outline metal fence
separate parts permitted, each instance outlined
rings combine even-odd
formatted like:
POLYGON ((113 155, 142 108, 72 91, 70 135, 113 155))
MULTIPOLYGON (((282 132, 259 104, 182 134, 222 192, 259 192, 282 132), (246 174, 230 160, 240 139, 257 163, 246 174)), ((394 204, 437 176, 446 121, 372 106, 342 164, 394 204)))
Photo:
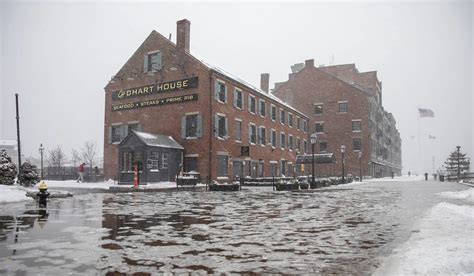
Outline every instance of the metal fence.
MULTIPOLYGON (((44 168, 44 180, 76 180, 79 175, 78 171, 78 167, 55 167, 49 166, 44 168)), ((103 170, 99 168, 96 172, 95 168, 85 167, 84 170, 84 182, 100 182, 104 181, 103 170)))

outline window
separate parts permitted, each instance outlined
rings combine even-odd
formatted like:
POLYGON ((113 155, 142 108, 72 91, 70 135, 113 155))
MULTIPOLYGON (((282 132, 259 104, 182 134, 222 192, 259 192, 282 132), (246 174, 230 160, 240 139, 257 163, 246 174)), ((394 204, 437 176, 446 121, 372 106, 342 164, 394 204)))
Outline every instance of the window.
POLYGON ((169 161, 170 155, 169 153, 162 153, 162 158, 161 169, 168 169, 169 165, 169 161))
POLYGON ((300 117, 297 116, 296 119, 296 126, 297 130, 300 130, 301 128, 301 121, 300 117))
POLYGON ((158 171, 159 169, 159 152, 157 151, 150 151, 149 154, 147 164, 150 170, 153 171, 158 171))
POLYGON ((321 152, 326 152, 327 150, 327 142, 324 142, 323 141, 319 142, 320 153, 321 152))
POLYGON ((276 147, 277 145, 277 135, 276 131, 272 129, 271 132, 271 143, 272 147, 276 147))
POLYGON ((288 115, 288 123, 289 127, 293 127, 293 116, 290 112, 288 115))
POLYGON ((288 135, 288 148, 289 150, 293 150, 294 146, 294 139, 293 135, 288 135))
POLYGON ((269 161, 271 162, 270 164, 271 176, 278 176, 277 173, 277 164, 275 160, 275 162, 269 161))
POLYGON ((215 136, 223 139, 227 138, 228 133, 227 122, 227 118, 223 115, 216 115, 215 118, 215 136))
POLYGON ((261 126, 259 128, 258 138, 259 140, 259 144, 264 146, 266 142, 266 131, 265 127, 261 126))
POLYGON ((227 177, 228 175, 228 156, 226 155, 217 155, 217 176, 220 177, 227 177))
POLYGON ((260 116, 265 117, 266 115, 266 105, 264 100, 262 99, 260 99, 259 102, 259 112, 260 116))
POLYGON ((192 171, 197 172, 198 170, 198 157, 194 157, 195 156, 191 157, 185 157, 185 168, 186 172, 190 172, 192 171))
POLYGON ((242 122, 239 120, 235 120, 235 129, 236 141, 241 141, 242 126, 242 122))
POLYGON ((314 107, 314 111, 315 115, 323 114, 323 104, 315 104, 314 107))
POLYGON ((132 131, 133 130, 140 131, 140 129, 141 129, 139 124, 137 123, 129 123, 128 126, 128 133, 131 133, 132 131))
POLYGON ((248 132, 249 137, 248 137, 250 145, 251 144, 256 144, 256 125, 252 124, 249 124, 249 134, 248 132))
POLYGON ((254 97, 250 95, 248 97, 248 111, 253 114, 256 114, 256 101, 255 97, 254 97))
POLYGON ((324 122, 316 122, 315 125, 315 130, 317 133, 321 133, 324 132, 324 122))
POLYGON ((296 140, 296 149, 299 153, 301 150, 301 141, 299 137, 297 137, 296 140))
POLYGON ((339 113, 347 113, 348 111, 348 103, 346 102, 339 102, 339 113))
POLYGON ((273 105, 271 105, 271 117, 272 121, 276 121, 277 117, 277 111, 275 106, 273 105))
POLYGON ((286 145, 286 137, 284 133, 281 133, 280 136, 280 145, 282 149, 285 149, 286 145))
POLYGON ((353 141, 353 150, 361 150, 361 138, 354 138, 353 141))
POLYGON ((162 59, 161 52, 153 52, 155 53, 150 53, 144 56, 144 72, 148 72, 160 70, 162 66, 162 59))
POLYGON ((225 83, 224 83, 220 81, 216 81, 215 94, 215 98, 218 102, 225 103, 226 103, 227 95, 227 91, 225 83))
POLYGON ((128 134, 128 126, 122 125, 114 125, 116 126, 111 126, 109 129, 109 143, 118 143, 122 141, 128 134))
POLYGON ((307 153, 308 151, 308 145, 307 140, 303 140, 303 145, 304 153, 307 153))
POLYGON ((143 156, 142 152, 136 151, 138 152, 133 152, 129 151, 131 152, 123 152, 122 155, 122 163, 121 161, 122 167, 122 171, 126 172, 130 172, 134 171, 134 167, 137 162, 138 162, 138 167, 139 171, 142 171, 143 167, 143 156))
POLYGON ((307 120, 303 120, 303 131, 306 133, 308 130, 308 124, 307 120))
POLYGON ((285 160, 281 160, 280 163, 281 172, 281 176, 286 176, 286 171, 287 161, 285 160))
POLYGON ((286 118, 285 111, 282 109, 280 109, 280 120, 281 124, 285 124, 286 122, 286 118))
POLYGON ((182 135, 184 132, 184 137, 182 138, 197 138, 202 136, 202 120, 200 115, 198 114, 189 114, 183 117, 182 126, 182 135))
POLYGON ((244 103, 243 94, 241 90, 235 89, 234 92, 234 100, 233 98, 234 107, 235 107, 242 110, 243 108, 244 103))
POLYGON ((258 165, 257 173, 258 177, 263 177, 264 175, 264 162, 263 160, 259 160, 258 165))
POLYGON ((361 130, 361 121, 359 120, 353 120, 352 123, 352 131, 355 132, 360 132, 361 130))
POLYGON ((191 114, 187 114, 181 118, 181 138, 184 139, 189 139, 198 138, 202 137, 202 116, 196 112, 191 114))

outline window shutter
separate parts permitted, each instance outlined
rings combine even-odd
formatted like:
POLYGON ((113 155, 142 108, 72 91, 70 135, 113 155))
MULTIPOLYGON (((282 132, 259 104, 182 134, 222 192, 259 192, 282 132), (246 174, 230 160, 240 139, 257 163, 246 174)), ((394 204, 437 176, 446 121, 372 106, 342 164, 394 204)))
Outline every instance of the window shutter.
POLYGON ((196 136, 199 138, 203 137, 202 136, 202 117, 203 116, 199 115, 197 117, 197 127, 196 136))
POLYGON ((248 128, 248 142, 249 144, 252 143, 251 138, 251 126, 249 123, 248 128))
POLYGON ((245 99, 243 91, 242 93, 241 91, 242 95, 241 93, 242 97, 241 101, 242 99, 241 107, 242 105, 242 110, 246 109, 245 108, 245 99))
POLYGON ((228 102, 227 98, 228 100, 227 95, 227 86, 224 86, 224 102, 228 103, 226 102, 228 102))
POLYGON ((218 137, 218 117, 216 114, 214 117, 214 133, 215 137, 218 137))
POLYGON ((219 84, 217 80, 215 80, 215 89, 214 87, 215 91, 214 92, 215 100, 218 100, 219 99, 218 94, 219 88, 219 84))
POLYGON ((251 101, 251 97, 249 95, 248 97, 248 111, 251 112, 251 108, 250 105, 251 101))
POLYGON ((228 118, 225 118, 225 136, 229 136, 228 127, 228 118))
POLYGON ((111 144, 112 142, 112 127, 108 127, 108 143, 111 144))
POLYGON ((158 53, 157 54, 157 60, 158 58, 157 65, 157 70, 161 70, 162 66, 162 53, 160 52, 158 53))
POLYGON ((147 72, 148 70, 148 55, 144 55, 144 72, 147 72))
POLYGON ((181 138, 184 139, 186 138, 186 116, 182 116, 181 121, 181 138))
POLYGON ((237 92, 238 91, 234 90, 233 95, 233 103, 234 107, 237 107, 237 92))

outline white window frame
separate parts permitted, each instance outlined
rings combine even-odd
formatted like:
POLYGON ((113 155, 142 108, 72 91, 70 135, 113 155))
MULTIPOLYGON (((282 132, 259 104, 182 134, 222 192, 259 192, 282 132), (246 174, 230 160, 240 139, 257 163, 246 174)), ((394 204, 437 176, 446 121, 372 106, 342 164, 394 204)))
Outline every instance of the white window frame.
POLYGON ((359 119, 356 119, 352 120, 351 126, 352 132, 358 132, 356 133, 361 132, 362 132, 362 126, 361 121, 363 120, 359 119), (358 130, 354 130, 353 128, 353 124, 354 122, 358 122, 360 123, 359 127, 360 125, 360 129, 358 130))
MULTIPOLYGON (((216 101, 220 103, 225 104, 227 103, 227 97, 226 93, 227 87, 225 82, 219 79, 216 79, 216 82, 219 84, 223 84, 224 86, 224 102, 221 101, 219 95, 216 100, 216 101)), ((217 92, 219 94, 220 92, 221 91, 217 92)))
POLYGON ((283 125, 287 124, 286 123, 286 113, 287 113, 285 109, 281 108, 280 109, 280 123, 283 125), (282 114, 282 110, 283 112, 283 117, 282 114))
MULTIPOLYGON (((257 125, 254 123, 249 123, 249 126, 254 126, 255 128, 255 143, 252 142, 250 138, 248 142, 251 145, 256 145, 258 141, 257 142, 258 138, 257 136, 259 135, 257 133, 258 129, 257 125)), ((250 132, 249 135, 247 136, 250 136, 250 132)))
POLYGON ((294 117, 292 113, 290 112, 288 112, 288 126, 291 128, 293 128, 294 124, 294 117), (291 119, 291 125, 290 122, 290 117, 291 119))
POLYGON ((266 117, 266 103, 264 99, 258 99, 258 113, 260 117, 264 118, 266 117), (265 113, 263 116, 262 114, 261 105, 262 101, 264 105, 264 113, 265 113))
POLYGON ((259 126, 258 129, 258 138, 257 136, 258 140, 262 139, 261 138, 261 129, 264 129, 265 131, 265 138, 263 142, 259 141, 258 142, 257 140, 258 144, 259 144, 263 147, 265 146, 266 142, 267 135, 266 128, 265 126, 259 126))
POLYGON ((278 119, 278 112, 277 107, 273 104, 271 104, 270 111, 270 117, 273 122, 276 122, 278 119), (272 112, 273 108, 275 111, 275 117, 273 120, 272 112))
POLYGON ((316 117, 317 116, 323 115, 324 111, 324 104, 322 103, 314 103, 313 106, 314 106, 313 113, 316 117), (316 113, 315 111, 315 107, 321 105, 322 107, 322 112, 320 113, 316 113))
POLYGON ((292 134, 288 134, 288 143, 287 143, 289 151, 292 151, 294 148, 294 141, 295 143, 294 136, 292 134), (291 137, 292 142, 290 145, 290 138, 291 137))
POLYGON ((284 132, 280 132, 280 148, 283 150, 287 148, 286 145, 287 144, 286 141, 286 134, 284 132), (282 139, 282 134, 284 137, 284 142, 282 139))
POLYGON ((320 134, 324 133, 324 125, 324 121, 316 121, 315 124, 315 132, 319 134, 322 133, 320 134), (322 124, 323 130, 323 131, 317 131, 316 128, 316 124, 322 124))
MULTIPOLYGON (((233 96, 235 96, 235 92, 237 92, 241 94, 242 98, 242 103, 241 101, 242 107, 239 107, 235 104, 234 105, 235 108, 239 110, 243 110, 244 108, 244 103, 245 101, 244 96, 245 96, 242 90, 236 87, 234 88, 234 92, 233 96)), ((235 99, 234 102, 237 103, 237 102, 235 99)))
POLYGON ((348 113, 348 101, 346 100, 344 101, 338 101, 338 113, 341 114, 348 113), (345 112, 341 112, 340 109, 340 104, 342 103, 346 103, 346 107, 347 107, 345 112))
MULTIPOLYGON (((229 137, 227 121, 228 121, 226 115, 222 113, 216 113, 214 114, 218 117, 223 117, 224 119, 224 125, 226 132, 224 137, 219 136, 219 128, 216 128, 217 134, 217 139, 225 140, 229 137)), ((218 127, 219 127, 219 125, 217 122, 218 127)))
MULTIPOLYGON (((236 134, 236 138, 235 141, 238 143, 242 143, 242 119, 238 118, 235 118, 235 122, 238 122, 236 121, 240 122, 240 139, 241 140, 237 139, 238 138, 236 134)), ((236 127, 237 123, 235 123, 234 131, 236 131, 236 127)))
POLYGON ((278 138, 277 134, 278 134, 276 130, 272 128, 271 131, 270 142, 272 149, 275 149, 277 146, 277 142, 278 138), (275 139, 276 140, 272 141, 273 139, 273 133, 275 133, 275 139))
POLYGON ((257 104, 258 102, 255 96, 250 94, 249 93, 249 97, 253 99, 255 104, 255 112, 252 112, 250 106, 251 106, 250 102, 251 104, 250 98, 249 100, 247 104, 248 104, 248 110, 250 114, 256 115, 258 111, 258 107, 257 104))

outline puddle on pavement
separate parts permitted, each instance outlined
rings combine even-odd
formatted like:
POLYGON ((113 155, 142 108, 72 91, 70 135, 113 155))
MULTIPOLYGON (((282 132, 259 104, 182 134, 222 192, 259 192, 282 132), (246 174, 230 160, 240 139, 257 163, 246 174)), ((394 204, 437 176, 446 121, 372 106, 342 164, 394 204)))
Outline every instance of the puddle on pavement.
POLYGON ((0 273, 33 274, 38 272, 56 274, 76 273, 93 274, 135 273, 152 274, 162 272, 185 273, 299 273, 368 274, 379 265, 380 256, 386 255, 393 246, 387 246, 402 235, 412 232, 407 228, 410 212, 400 204, 406 198, 404 189, 372 184, 374 185, 322 190, 315 192, 276 192, 254 188, 232 193, 181 192, 177 193, 101 194, 88 194, 51 202, 46 209, 38 209, 33 202, 17 204, 20 212, 10 215, 0 216, 0 273))

